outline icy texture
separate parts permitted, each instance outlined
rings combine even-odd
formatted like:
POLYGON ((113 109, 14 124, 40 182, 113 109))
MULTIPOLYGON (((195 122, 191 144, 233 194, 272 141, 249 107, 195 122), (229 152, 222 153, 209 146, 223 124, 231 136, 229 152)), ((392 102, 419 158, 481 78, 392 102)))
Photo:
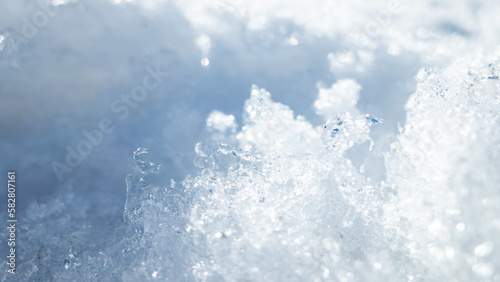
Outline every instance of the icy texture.
POLYGON ((498 58, 488 62, 474 62, 483 66, 468 65, 460 61, 445 69, 427 68, 420 70, 417 77, 419 82, 416 93, 411 97, 406 107, 408 112, 407 122, 402 132, 386 157, 388 179, 397 195, 393 204, 395 216, 406 221, 399 228, 409 240, 407 246, 413 257, 422 261, 428 268, 428 276, 441 281, 452 274, 459 275, 462 280, 500 279, 499 239, 500 223, 498 216, 500 209, 500 175, 497 168, 500 164, 500 85, 495 68, 498 68, 498 58))
MULTIPOLYGON (((374 117, 333 111, 323 127, 314 128, 302 116, 295 117, 288 107, 272 101, 269 92, 254 87, 245 105, 244 124, 241 131, 227 137, 228 144, 197 144, 195 164, 203 169, 198 176, 183 181, 184 188, 174 194, 169 189, 151 188, 142 203, 139 217, 129 217, 133 226, 137 225, 135 251, 149 249, 144 266, 137 266, 123 274, 125 280, 181 277, 206 281, 262 280, 313 281, 317 280, 366 281, 443 280, 456 275, 466 280, 499 279, 498 251, 500 224, 497 218, 500 205, 498 187, 500 180, 495 168, 500 165, 498 96, 500 85, 495 73, 488 73, 488 66, 470 68, 461 61, 446 69, 422 69, 418 75, 418 88, 406 106, 408 113, 407 122, 390 151, 385 152, 387 180, 373 181, 351 163, 344 153, 355 144, 373 142, 369 136, 370 128, 381 123, 374 117), (178 201, 165 200, 170 195, 179 197, 178 201)), ((207 123, 232 119, 220 113, 211 113, 207 123)), ((329 101, 321 93, 315 104, 317 108, 329 101)), ((351 82, 349 91, 359 91, 359 86, 351 82)), ((368 149, 366 159, 375 153, 368 149)))
POLYGON ((86 281, 114 280, 131 281, 167 280, 230 281, 246 280, 257 281, 368 281, 445 280, 454 277, 468 281, 499 280, 499 247, 500 177, 496 169, 500 166, 500 135, 498 57, 490 60, 465 58, 446 68, 424 68, 419 71, 417 89, 406 105, 407 121, 390 150, 384 151, 387 178, 380 181, 371 179, 369 170, 378 168, 364 165, 381 153, 371 149, 377 145, 370 137, 370 129, 383 125, 375 116, 347 113, 360 111, 352 106, 360 86, 353 81, 339 81, 342 91, 332 91, 329 97, 320 89, 315 106, 325 118, 323 126, 314 127, 303 117, 294 115, 290 108, 272 100, 269 92, 254 85, 244 107, 243 127, 237 132, 234 117, 215 111, 207 117, 207 126, 217 138, 196 145, 195 165, 203 169, 194 177, 188 177, 180 184, 174 182, 157 184, 154 177, 161 169, 147 149, 139 148, 133 153, 134 171, 127 176, 127 197, 124 213, 124 224, 115 229, 111 246, 97 246, 99 253, 85 250, 99 232, 91 227, 74 225, 93 213, 88 203, 77 203, 84 211, 66 204, 74 199, 55 200, 47 205, 32 205, 30 213, 34 228, 23 230, 21 238, 47 232, 46 224, 60 224, 69 228, 61 240, 45 242, 22 267, 22 280, 49 279, 61 281, 83 276, 86 281), (356 167, 348 156, 348 149, 368 143, 362 167, 356 167), (344 93, 350 93, 350 103, 331 104, 346 98, 344 93))
MULTIPOLYGON (((348 1, 220 0, 125 1, 45 0, 0 2, 0 132, 1 173, 14 168, 19 176, 18 274, 14 278, 6 272, 7 264, 0 264, 0 281, 455 281, 500 281, 499 236, 500 183, 499 64, 500 6, 497 0, 474 1, 428 0, 417 1, 357 0, 348 1), (82 130, 95 131, 101 118, 112 118, 114 131, 106 135, 89 156, 60 182, 51 169, 51 161, 65 161, 67 145, 74 148, 85 137, 82 130), (138 104, 123 99, 144 80, 147 67, 170 73, 138 104)), ((0 254, 7 254, 7 229, 0 228, 0 254)), ((0 218, 6 219, 6 200, 0 199, 0 218)))
MULTIPOLYGON (((330 144, 337 136, 321 137, 321 132, 330 129, 314 128, 301 117, 295 118, 288 107, 272 101, 268 92, 254 87, 250 98, 245 104, 245 124, 237 136, 238 143, 234 146, 222 144, 197 154, 210 158, 209 164, 198 177, 186 183, 187 190, 196 192, 192 205, 188 228, 196 246, 205 246, 196 253, 193 275, 201 280, 217 280, 221 277, 227 280, 243 280, 249 277, 254 281, 271 280, 284 280, 291 281, 325 279, 362 279, 401 276, 390 270, 389 260, 396 261, 397 254, 391 250, 380 225, 372 220, 374 215, 381 211, 373 205, 363 203, 363 198, 376 198, 373 184, 368 181, 330 144), (373 263, 382 262, 386 267, 383 272, 373 268, 373 263)), ((340 134, 354 136, 345 147, 368 140, 368 128, 365 116, 357 118, 345 114, 341 118, 345 123, 340 134)), ((407 267, 407 262, 397 262, 392 266, 398 269, 407 267)))
MULTIPOLYGON (((269 92, 254 87, 249 100, 245 103, 244 124, 241 131, 227 139, 230 144, 197 144, 195 164, 203 169, 198 176, 184 180, 184 197, 175 206, 189 198, 183 219, 175 224, 153 212, 150 205, 166 206, 165 200, 152 201, 156 196, 144 201, 142 218, 136 220, 144 225, 145 245, 153 244, 143 276, 177 277, 168 271, 174 263, 185 262, 183 274, 201 281, 265 280, 310 281, 320 280, 363 281, 444 280, 453 277, 468 280, 499 279, 498 233, 500 226, 497 216, 500 208, 498 186, 500 179, 496 169, 500 165, 498 96, 500 85, 495 73, 489 72, 496 63, 474 68, 458 62, 447 69, 422 69, 418 75, 418 87, 406 106, 408 113, 407 122, 390 151, 385 152, 387 180, 373 181, 353 165, 343 153, 355 144, 372 141, 369 136, 370 127, 381 124, 375 117, 333 112, 323 127, 315 128, 300 116, 295 117, 288 107, 272 101, 269 92), (185 244, 184 251, 176 260, 162 260, 163 256, 156 253, 158 245, 180 247, 176 244, 185 244), (175 228, 180 235, 158 236, 175 228), (145 236, 148 228, 156 228, 155 235, 145 236), (183 236, 181 242, 175 244, 177 236, 183 236)), ((317 108, 330 101, 320 94, 315 104, 317 108)), ((351 82, 349 91, 359 91, 359 86, 351 82)), ((218 113, 210 115, 208 123, 216 117, 228 117, 218 113)), ((127 274, 137 278, 137 269, 127 274)), ((178 213, 168 215, 174 222, 178 213)), ((368 149, 366 159, 375 153, 368 149)))

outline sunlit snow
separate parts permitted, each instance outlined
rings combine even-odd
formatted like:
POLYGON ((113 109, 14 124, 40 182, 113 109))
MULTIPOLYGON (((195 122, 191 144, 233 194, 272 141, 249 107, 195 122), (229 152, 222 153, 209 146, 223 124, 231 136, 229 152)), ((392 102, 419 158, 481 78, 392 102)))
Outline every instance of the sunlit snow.
MULTIPOLYGON (((7 262, 0 264, 0 281, 500 281, 500 77, 500 3, 496 1, 410 1, 396 0, 356 1, 128 0, 45 0, 37 1, 0 1, 0 118, 1 174, 15 169, 18 179, 17 210, 16 275, 9 273, 7 262)), ((0 228, 0 255, 8 256, 8 229, 0 228)), ((6 225, 8 201, 1 197, 0 214, 6 225)))

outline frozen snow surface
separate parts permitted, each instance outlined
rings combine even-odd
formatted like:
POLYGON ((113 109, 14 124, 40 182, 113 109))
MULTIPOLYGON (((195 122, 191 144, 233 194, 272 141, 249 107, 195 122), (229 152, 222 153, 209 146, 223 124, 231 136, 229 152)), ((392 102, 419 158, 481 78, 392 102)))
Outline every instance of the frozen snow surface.
MULTIPOLYGON (((210 0, 196 1, 115 0, 109 1, 0 1, 0 109, 2 173, 14 168, 20 180, 17 275, 7 273, 8 264, 1 264, 1 281, 500 281, 500 26, 498 1, 405 1, 401 0, 355 1, 210 0)), ((7 231, 2 227, 0 251, 7 256, 7 231)), ((0 216, 6 218, 6 203, 2 199, 0 216)))

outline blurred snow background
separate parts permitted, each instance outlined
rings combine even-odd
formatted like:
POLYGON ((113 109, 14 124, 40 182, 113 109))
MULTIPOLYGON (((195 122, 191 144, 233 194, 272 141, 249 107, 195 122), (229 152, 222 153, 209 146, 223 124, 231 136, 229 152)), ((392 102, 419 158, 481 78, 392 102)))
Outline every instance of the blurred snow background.
MULTIPOLYGON (((7 266, 2 264, 2 279, 28 281, 104 280, 145 281, 221 280, 354 281, 500 281, 499 199, 500 123, 498 114, 500 6, 496 1, 251 1, 234 0, 190 1, 96 1, 56 0, 52 1, 0 1, 0 105, 1 171, 17 170, 19 188, 18 273, 15 278, 6 273, 7 266), (68 147, 76 150, 87 132, 96 132, 104 118, 111 122, 112 129, 75 168, 67 166, 68 147), (125 100, 153 69, 166 73, 141 101, 125 100), (58 175, 54 170, 55 161, 71 170, 58 175)), ((0 235, 0 252, 7 254, 7 230, 0 235)), ((6 201, 0 201, 1 218, 6 218, 6 201)))

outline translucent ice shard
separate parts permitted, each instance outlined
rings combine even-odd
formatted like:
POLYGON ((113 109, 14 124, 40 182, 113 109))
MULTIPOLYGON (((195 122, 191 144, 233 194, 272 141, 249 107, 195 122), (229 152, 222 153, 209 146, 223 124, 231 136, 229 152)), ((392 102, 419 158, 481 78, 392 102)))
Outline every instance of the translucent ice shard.
POLYGON ((140 207, 142 203, 142 201, 148 197, 148 193, 146 176, 151 173, 157 173, 161 165, 148 161, 142 159, 140 155, 147 155, 150 151, 146 148, 139 148, 133 153, 134 167, 134 173, 129 174, 126 179, 127 189, 127 197, 125 205, 124 215, 125 221, 130 220, 140 207))
POLYGON ((325 145, 328 147, 337 149, 339 152, 343 152, 357 143, 362 143, 371 140, 369 137, 369 126, 373 123, 380 123, 374 118, 360 115, 355 117, 348 113, 346 113, 333 118, 329 119, 323 127, 322 135, 322 139, 325 145))

